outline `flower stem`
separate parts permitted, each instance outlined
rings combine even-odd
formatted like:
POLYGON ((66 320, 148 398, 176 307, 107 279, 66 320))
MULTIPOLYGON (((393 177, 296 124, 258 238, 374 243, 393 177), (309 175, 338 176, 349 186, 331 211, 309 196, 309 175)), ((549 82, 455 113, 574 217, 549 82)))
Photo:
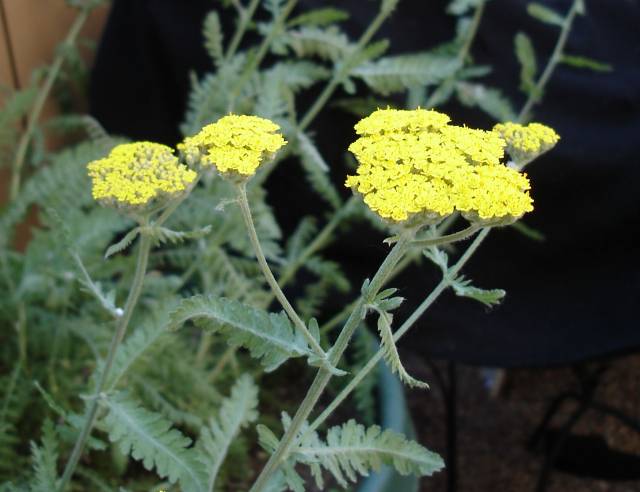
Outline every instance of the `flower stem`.
MULTIPOLYGON (((483 0, 477 5, 470 25, 468 29, 466 38, 457 55, 456 59, 459 63, 461 68, 463 67, 477 33, 485 8, 486 0, 483 0)), ((455 79, 455 75, 444 80, 433 92, 425 104, 425 108, 432 108, 440 99, 442 94, 447 88, 451 82, 455 79)))
MULTIPOLYGON (((334 366, 338 364, 352 336, 362 319, 364 306, 372 301, 385 282, 397 263, 404 254, 413 235, 413 231, 407 231, 400 238, 389 253, 368 285, 350 315, 329 354, 329 363, 334 366)), ((327 385, 332 376, 331 372, 325 368, 321 368, 318 372, 304 399, 298 409, 288 429, 283 436, 279 444, 250 490, 250 492, 262 492, 273 474, 287 457, 289 451, 296 441, 299 431, 310 414, 327 385)))
POLYGON ((114 358, 118 348, 123 339, 132 315, 141 293, 146 272, 151 244, 151 237, 142 232, 139 247, 136 269, 122 316, 118 321, 117 327, 112 339, 105 363, 100 375, 96 390, 86 414, 83 427, 77 439, 58 486, 57 492, 63 492, 67 486, 74 473, 87 441, 95 424, 99 403, 99 397, 106 385, 110 371, 113 365, 114 358))
POLYGON ((266 55, 275 37, 280 34, 286 20, 296 5, 298 0, 289 0, 279 13, 278 17, 274 20, 271 28, 263 40, 256 53, 250 57, 249 61, 235 84, 229 98, 228 112, 232 112, 237 98, 255 70, 256 70, 266 55))
MULTIPOLYGON (((454 266, 449 269, 448 273, 409 317, 394 334, 394 342, 396 342, 403 336, 450 285, 450 279, 456 275, 472 256, 477 249, 484 240, 490 231, 489 227, 483 229, 467 249, 454 266)), ((321 414, 315 419, 306 432, 309 433, 317 429, 336 409, 351 393, 360 383, 376 366, 384 358, 384 353, 383 349, 379 349, 378 351, 333 400, 321 414)))
POLYGON ((322 359, 326 359, 327 355, 309 331, 305 323, 299 316, 282 291, 267 262, 260 244, 252 217, 247 197, 245 184, 241 183, 236 186, 238 201, 252 247, 261 270, 274 295, 288 315, 296 327, 303 335, 314 352, 322 359))
POLYGON ((225 62, 228 62, 235 54, 254 14, 261 0, 252 0, 248 7, 240 9, 240 21, 235 31, 224 58, 225 62))
MULTIPOLYGON (((61 51, 56 57, 48 71, 46 79, 37 95, 27 121, 27 126, 19 141, 13 166, 9 196, 10 201, 13 201, 17 196, 19 192, 21 183, 21 175, 31 138, 41 114, 43 107, 60 72, 65 59, 65 54, 61 51)), ((63 44, 68 46, 74 43, 81 29, 85 23, 91 11, 89 8, 83 8, 76 17, 68 32, 63 44)))
POLYGON ((480 227, 476 225, 472 225, 464 229, 455 233, 454 233, 438 237, 412 241, 411 245, 418 248, 425 248, 427 247, 454 243, 468 238, 480 229, 480 227))
POLYGON ((579 11, 582 4, 582 0, 574 0, 572 5, 562 25, 561 31, 551 56, 541 76, 538 80, 518 116, 517 121, 522 122, 528 119, 530 112, 534 105, 540 102, 544 89, 555 69, 557 65, 561 60, 564 49, 575 18, 579 11))
POLYGON ((354 62, 387 18, 392 12, 387 9, 381 8, 377 15, 367 29, 362 35, 350 55, 342 63, 329 82, 305 114, 299 124, 299 131, 304 131, 310 124, 329 99, 338 86, 344 79, 352 68, 354 62))

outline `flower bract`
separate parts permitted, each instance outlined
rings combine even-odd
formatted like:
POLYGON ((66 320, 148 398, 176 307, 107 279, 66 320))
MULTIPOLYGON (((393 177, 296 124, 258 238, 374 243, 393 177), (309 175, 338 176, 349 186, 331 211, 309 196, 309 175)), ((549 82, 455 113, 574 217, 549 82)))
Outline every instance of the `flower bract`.
POLYGON ((202 167, 212 166, 224 176, 246 178, 252 176, 256 171, 260 164, 272 158, 276 151, 287 143, 279 132, 280 128, 277 124, 267 119, 255 116, 239 115, 228 115, 211 124, 206 126, 194 136, 186 138, 182 143, 178 145, 178 149, 185 154, 187 162, 194 164, 199 163, 202 167))
POLYGON ((147 142, 135 142, 118 145, 112 149, 107 157, 92 162, 87 165, 88 173, 92 180, 92 194, 95 199, 109 205, 120 207, 142 208, 155 199, 168 197, 181 192, 196 178, 196 173, 180 163, 171 148, 157 143, 147 142))

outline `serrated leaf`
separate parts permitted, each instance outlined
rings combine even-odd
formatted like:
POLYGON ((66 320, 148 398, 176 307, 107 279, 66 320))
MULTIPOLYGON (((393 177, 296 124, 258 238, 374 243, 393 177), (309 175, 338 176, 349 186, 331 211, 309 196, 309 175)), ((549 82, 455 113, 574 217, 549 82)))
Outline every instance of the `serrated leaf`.
POLYGON ((33 481, 30 490, 32 492, 49 492, 57 489, 58 477, 57 467, 58 453, 58 441, 53 423, 48 418, 44 422, 42 430, 42 441, 40 447, 31 441, 32 460, 34 472, 33 481))
POLYGON ((209 225, 190 231, 175 231, 165 227, 151 226, 145 231, 150 234, 157 244, 167 243, 174 244, 178 244, 188 240, 194 240, 204 238, 211 230, 211 225, 209 225))
POLYGON ((429 476, 443 468, 444 464, 439 455, 428 450, 414 441, 409 440, 402 434, 389 430, 382 431, 379 426, 365 427, 354 420, 350 420, 344 424, 330 428, 327 432, 326 441, 322 440, 316 432, 306 432, 306 428, 301 429, 301 435, 304 436, 298 447, 292 450, 292 460, 308 465, 318 487, 321 491, 325 485, 322 475, 323 470, 327 470, 342 487, 347 487, 349 482, 356 482, 359 476, 366 476, 372 471, 378 471, 385 464, 393 466, 400 475, 429 476))
POLYGON ((609 72, 613 70, 613 67, 609 64, 604 63, 587 57, 571 55, 562 55, 560 61, 565 64, 577 68, 584 68, 592 70, 598 72, 609 72))
POLYGON ((342 206, 342 200, 337 190, 331 181, 329 173, 329 167, 319 151, 310 137, 303 132, 297 132, 297 138, 298 144, 295 150, 300 157, 300 161, 305 172, 307 179, 316 192, 332 206, 336 210, 342 206))
POLYGON ((324 8, 320 8, 311 10, 291 19, 287 24, 291 27, 303 25, 310 26, 312 25, 317 26, 323 26, 345 20, 349 18, 349 13, 344 10, 331 7, 324 8))
POLYGON ((515 53, 521 67, 520 78, 520 88, 527 94, 533 94, 535 90, 535 78, 537 71, 537 65, 535 53, 532 43, 529 37, 522 32, 518 32, 514 38, 515 53))
POLYGON ((391 372, 398 375, 399 379, 405 384, 411 387, 423 388, 429 388, 428 384, 418 380, 409 375, 402 363, 394 340, 391 325, 393 317, 388 313, 377 308, 378 316, 378 321, 377 325, 379 334, 381 339, 381 345, 383 352, 383 357, 391 372))
POLYGON ((553 10, 543 5, 534 2, 527 5, 527 10, 528 14, 537 19, 545 23, 557 26, 562 27, 564 23, 564 19, 562 15, 559 14, 553 10))
POLYGON ((216 419, 210 419, 208 426, 202 429, 198 443, 198 448, 201 452, 200 460, 208 471, 208 490, 213 491, 218 473, 232 443, 242 429, 257 419, 258 389, 250 375, 243 375, 237 380, 232 389, 230 396, 222 401, 218 415, 216 419))
POLYGON ((301 333, 295 330, 285 313, 271 313, 245 305, 237 301, 224 298, 207 297, 198 295, 183 300, 180 305, 171 315, 171 328, 175 328, 192 319, 208 321, 204 327, 214 330, 226 338, 229 345, 246 347, 253 357, 259 359, 264 366, 266 371, 272 371, 289 358, 294 357, 308 356, 313 354, 301 333))
POLYGON ((121 240, 116 243, 109 246, 105 253, 104 258, 106 259, 113 255, 122 251, 128 247, 134 240, 140 232, 140 227, 136 227, 128 232, 121 240))
POLYGON ((514 121, 517 117, 510 101, 504 96, 500 90, 493 88, 489 88, 481 84, 473 84, 465 82, 459 82, 456 86, 458 99, 462 104, 472 107, 476 106, 498 121, 514 121))
POLYGON ((204 46, 212 60, 216 66, 221 66, 224 59, 223 36, 222 27, 218 13, 214 10, 207 15, 203 24, 203 28, 204 46))
POLYGON ((451 285, 456 295, 473 299, 483 304, 488 307, 494 306, 500 303, 506 295, 505 291, 501 289, 496 289, 486 290, 472 286, 469 280, 466 280, 461 276, 451 283, 451 285))
POLYGON ((104 420, 111 441, 119 444, 121 450, 143 464, 147 470, 155 469, 159 476, 168 479, 171 484, 179 481, 182 490, 186 492, 206 492, 205 475, 193 449, 189 448, 191 440, 176 429, 172 428, 172 424, 159 414, 148 411, 133 401, 123 392, 101 397, 101 402, 109 411, 104 420))
POLYGON ((434 246, 426 249, 423 251, 423 255, 426 257, 442 270, 443 274, 446 274, 448 270, 448 256, 446 252, 434 246))
POLYGON ((350 75, 361 79, 375 91, 383 95, 387 95, 397 92, 402 92, 413 87, 430 85, 438 83, 453 75, 460 68, 460 61, 452 57, 425 52, 408 55, 401 55, 385 57, 373 62, 363 64, 352 70, 350 75))
POLYGON ((335 26, 324 28, 310 26, 287 32, 284 40, 298 57, 318 57, 325 60, 337 62, 345 58, 350 52, 352 47, 347 36, 339 29, 335 26))

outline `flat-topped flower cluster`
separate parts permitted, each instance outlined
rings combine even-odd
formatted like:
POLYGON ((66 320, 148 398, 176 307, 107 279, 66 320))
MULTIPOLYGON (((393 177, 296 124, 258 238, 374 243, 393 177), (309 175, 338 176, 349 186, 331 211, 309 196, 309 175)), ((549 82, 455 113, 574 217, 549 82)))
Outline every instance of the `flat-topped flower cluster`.
POLYGON ((164 196, 170 196, 183 191, 196 177, 196 173, 180 163, 171 148, 160 144, 149 142, 136 142, 116 145, 107 157, 89 163, 87 167, 89 175, 92 179, 92 192, 93 198, 105 204, 123 207, 143 207, 154 199, 164 196))
MULTIPOLYGON (((474 223, 506 223, 514 220, 533 209, 529 181, 526 175, 503 164, 505 147, 517 163, 527 162, 554 146, 559 138, 552 129, 539 124, 524 126, 511 123, 497 125, 492 132, 452 125, 447 115, 431 110, 406 110, 380 109, 360 121, 354 128, 360 136, 348 149, 356 155, 359 165, 355 174, 347 178, 346 185, 361 195, 368 207, 389 223, 413 225, 436 223, 457 210, 474 223)), ((180 162, 170 147, 150 142, 137 142, 116 146, 107 157, 90 163, 88 169, 93 182, 93 197, 108 205, 141 209, 154 200, 161 200, 182 192, 195 180, 197 173, 180 162)), ((177 148, 188 165, 197 168, 213 168, 224 177, 236 181, 244 181, 253 175, 261 164, 271 159, 286 142, 275 122, 255 116, 229 115, 205 127, 197 134, 184 140, 177 148)))
POLYGON ((362 195, 366 204, 382 218, 392 223, 421 224, 435 223, 455 211, 461 212, 470 220, 488 223, 513 221, 534 208, 529 193, 530 185, 526 176, 502 163, 507 142, 498 131, 486 131, 451 125, 449 116, 435 111, 420 109, 410 111, 389 109, 376 111, 356 125, 355 130, 360 137, 348 148, 360 162, 355 175, 347 177, 346 185, 362 195))

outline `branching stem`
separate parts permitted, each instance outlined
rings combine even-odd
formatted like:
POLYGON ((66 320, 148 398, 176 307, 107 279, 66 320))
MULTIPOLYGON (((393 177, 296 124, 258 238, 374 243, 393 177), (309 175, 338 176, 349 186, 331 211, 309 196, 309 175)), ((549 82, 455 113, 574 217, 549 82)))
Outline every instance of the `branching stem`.
POLYGON ((245 183, 241 183, 236 186, 238 202, 248 234, 251 243, 258 263, 263 274, 273 293, 295 326, 303 335, 314 352, 322 359, 326 359, 327 355, 309 331, 305 323, 299 316, 282 291, 268 264, 259 241, 248 202, 245 183))
POLYGON ((224 59, 226 63, 234 56, 248 27, 250 22, 254 15, 256 10, 260 3, 260 0, 252 0, 250 4, 246 8, 242 7, 238 9, 240 20, 229 45, 224 59))
MULTIPOLYGON (((329 354, 329 363, 335 367, 339 362, 352 336, 362 319, 364 306, 372 301, 387 279, 406 250, 410 241, 413 237, 413 231, 407 231, 400 238, 381 265, 351 313, 329 354)), ((273 474, 286 458, 291 448, 295 444, 299 431, 309 416, 332 376, 331 371, 321 367, 305 397, 292 420, 291 424, 252 487, 249 492, 262 492, 273 474)))
POLYGON ((561 31, 551 56, 542 74, 538 80, 521 110, 517 119, 521 122, 526 121, 533 106, 540 102, 546 86, 557 65, 561 60, 566 43, 576 16, 579 12, 583 0, 574 0, 572 5, 561 27, 561 31))
POLYGON ((64 492, 74 473, 87 441, 95 424, 99 403, 99 396, 105 388, 116 353, 125 335, 130 320, 141 293, 146 272, 151 244, 151 238, 146 233, 141 233, 136 269, 122 316, 118 321, 116 330, 113 336, 104 366, 101 370, 97 386, 86 413, 83 427, 77 439, 58 486, 57 492, 64 492))
MULTIPOLYGON (((420 318, 424 313, 439 297, 450 285, 450 279, 455 277, 475 252, 484 240, 490 231, 489 227, 483 228, 480 233, 470 245, 454 266, 450 268, 447 275, 443 277, 439 283, 427 297, 394 334, 394 342, 397 342, 420 318)), ((333 400, 327 407, 314 421, 310 426, 307 432, 308 434, 318 428, 336 409, 351 393, 360 383, 376 366, 384 358, 384 352, 381 348, 354 377, 347 385, 333 400)))

